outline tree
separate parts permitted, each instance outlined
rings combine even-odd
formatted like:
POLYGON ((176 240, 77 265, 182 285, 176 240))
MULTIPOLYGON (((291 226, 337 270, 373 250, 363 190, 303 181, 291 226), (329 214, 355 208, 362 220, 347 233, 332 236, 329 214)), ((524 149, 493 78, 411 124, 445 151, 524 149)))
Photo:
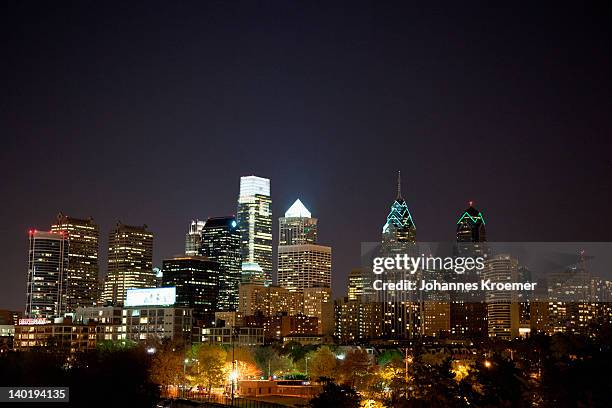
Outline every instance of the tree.
POLYGON ((181 354, 170 347, 163 347, 156 351, 156 352, 153 356, 150 371, 151 380, 161 386, 166 395, 170 385, 180 384, 181 380, 183 358, 181 354))
POLYGON ((217 346, 205 344, 201 344, 194 347, 192 352, 197 364, 191 366, 190 372, 195 383, 203 386, 209 395, 212 388, 223 385, 228 375, 226 364, 227 352, 222 348, 217 346))
POLYGON ((372 367, 372 360, 367 351, 360 349, 350 350, 346 355, 339 368, 339 372, 343 383, 364 391, 370 388, 369 380, 373 372, 372 367))
POLYGON ((282 355, 280 355, 276 349, 270 346, 266 346, 264 347, 259 347, 255 349, 253 355, 258 368, 266 377, 275 375, 280 377, 281 376, 291 372, 293 368, 293 363, 290 357, 282 355))
POLYGON ((307 359, 308 357, 308 376, 316 379, 321 377, 334 378, 337 364, 336 358, 333 352, 326 346, 322 346, 317 350, 308 354, 307 359))
POLYGON ((486 361, 482 360, 476 362, 475 370, 475 384, 479 391, 476 395, 476 405, 493 406, 505 406, 520 407, 530 405, 529 400, 524 395, 527 388, 527 382, 522 372, 518 370, 513 362, 496 355, 486 361))
POLYGON ((331 407, 338 408, 358 408, 360 405, 360 398, 356 390, 350 387, 342 386, 336 384, 332 382, 329 382, 324 385, 323 392, 311 400, 309 404, 310 408, 327 408, 331 407))

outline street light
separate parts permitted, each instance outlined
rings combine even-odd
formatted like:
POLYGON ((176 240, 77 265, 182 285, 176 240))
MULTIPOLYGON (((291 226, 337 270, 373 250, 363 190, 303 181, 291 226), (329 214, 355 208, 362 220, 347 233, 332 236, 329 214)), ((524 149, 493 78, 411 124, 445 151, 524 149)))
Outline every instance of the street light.
POLYGON ((187 359, 186 357, 183 362, 183 380, 182 395, 183 399, 185 395, 186 381, 186 366, 189 361, 188 357, 187 359))
POLYGON ((491 368, 492 364, 489 360, 485 360, 484 362, 484 366, 487 368, 491 368))
POLYGON ((305 359, 305 374, 307 381, 308 379, 308 361, 310 357, 306 356, 305 359))

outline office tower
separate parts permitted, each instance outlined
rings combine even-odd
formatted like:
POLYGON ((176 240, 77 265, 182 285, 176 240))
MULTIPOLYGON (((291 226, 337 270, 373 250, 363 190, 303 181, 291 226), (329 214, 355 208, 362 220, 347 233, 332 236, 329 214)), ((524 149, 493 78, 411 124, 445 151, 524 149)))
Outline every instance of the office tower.
POLYGON ((272 262, 272 218, 270 188, 270 179, 254 176, 246 176, 240 178, 240 191, 238 201, 237 219, 238 227, 241 233, 241 242, 242 262, 251 264, 256 263, 263 270, 265 284, 271 284, 272 262))
POLYGON ((129 226, 119 222, 109 236, 108 269, 101 300, 117 305, 123 304, 126 296, 126 290, 130 288, 141 288, 154 287, 156 282, 156 276, 152 266, 153 234, 147 230, 147 226, 129 226))
POLYGON ((478 255, 482 255, 485 251, 483 243, 486 242, 486 232, 484 216, 480 211, 473 207, 473 202, 469 201, 469 206, 458 219, 456 233, 457 249, 459 254, 467 253, 468 256, 478 255))
MULTIPOLYGON (((487 314, 487 306, 482 291, 474 291, 470 292, 463 292, 451 293, 450 316, 450 333, 470 337, 486 337, 488 333, 487 314)), ((456 243, 454 249, 454 255, 464 257, 483 257, 487 254, 485 221, 482 213, 473 206, 473 202, 469 201, 469 207, 462 212, 456 223, 456 243)), ((481 271, 472 270, 462 274, 451 274, 450 279, 455 282, 476 283, 480 280, 481 271)))
POLYGON ((69 239, 63 232, 45 232, 30 230, 29 237, 28 274, 27 278, 26 301, 25 315, 29 318, 48 318, 61 316, 66 310, 66 296, 67 292, 66 277, 66 270, 68 266, 69 248, 69 239))
POLYGON ((204 228, 205 222, 196 219, 191 221, 187 235, 186 233, 185 246, 185 255, 192 256, 200 255, 201 244, 202 238, 202 229, 204 228))
MULTIPOLYGON (((376 291, 377 302, 381 304, 382 322, 382 335, 390 338, 410 338, 421 333, 421 321, 420 306, 414 294, 407 291, 376 291)), ((397 194, 382 230, 380 257, 393 257, 399 254, 417 255, 416 238, 416 227, 406 202, 402 197, 401 188, 401 175, 398 171, 397 186, 397 194)), ((420 275, 420 270, 413 274, 408 273, 404 270, 386 270, 384 274, 379 276, 383 282, 412 281, 418 281, 420 275)))
MULTIPOLYGON (((519 310, 516 291, 507 290, 494 290, 486 292, 488 331, 489 337, 509 340, 518 336, 519 322, 519 310)), ((500 283, 509 283, 517 281, 518 273, 518 261, 509 255, 501 254, 486 259, 483 279, 493 282, 500 283)))
POLYGON ((279 285, 286 288, 291 292, 301 292, 304 288, 319 287, 331 287, 331 269, 332 251, 331 247, 312 244, 306 245, 291 245, 278 247, 278 281, 279 285))
POLYGON ((416 228, 407 204, 403 198, 401 192, 401 175, 398 171, 397 190, 397 195, 395 200, 392 205, 383 228, 382 238, 383 246, 389 247, 398 246, 400 251, 404 249, 402 244, 407 243, 412 243, 416 242, 416 228))
POLYGON ((312 287, 303 289, 303 314, 307 316, 318 318, 318 334, 332 336, 334 332, 334 304, 333 302, 331 288, 327 287, 312 287))
POLYGON ((214 320, 214 315, 219 299, 219 285, 220 263, 203 256, 179 256, 163 260, 162 287, 176 287, 176 305, 193 309, 192 315, 196 321, 200 321, 205 325, 211 325, 214 320))
POLYGON ((279 245, 298 245, 313 244, 317 242, 317 219, 311 217, 311 214, 298 198, 294 203, 285 213, 284 217, 279 218, 279 245))
POLYGON ((316 230, 317 221, 298 199, 279 220, 280 244, 278 248, 278 281, 279 285, 286 288, 291 292, 300 292, 305 288, 320 287, 329 288, 331 284, 331 258, 332 252, 331 247, 316 244, 317 237, 316 230))
POLYGON ((82 219, 70 217, 60 213, 55 224, 51 226, 51 232, 62 233, 68 238, 69 242, 68 264, 65 271, 66 277, 66 310, 73 313, 77 307, 94 306, 99 297, 98 276, 99 226, 94 223, 92 218, 82 219))
POLYGON ((571 265, 565 269, 549 273, 547 277, 548 283, 548 324, 550 333, 561 332, 570 332, 574 333, 585 332, 587 322, 593 318, 592 314, 593 310, 590 305, 594 301, 592 282, 592 277, 586 266, 584 253, 580 253, 576 263, 571 265))
POLYGON ((365 277, 361 268, 355 268, 350 271, 348 278, 348 301, 354 301, 359 300, 361 301, 364 294, 366 282, 365 277))
POLYGON ((241 282, 241 270, 240 233, 237 227, 237 221, 232 215, 227 217, 221 217, 209 218, 206 222, 202 230, 202 245, 201 250, 202 254, 210 259, 219 263, 219 274, 218 278, 219 286, 219 296, 217 304, 217 310, 222 311, 229 311, 236 310, 238 306, 238 289, 241 282))

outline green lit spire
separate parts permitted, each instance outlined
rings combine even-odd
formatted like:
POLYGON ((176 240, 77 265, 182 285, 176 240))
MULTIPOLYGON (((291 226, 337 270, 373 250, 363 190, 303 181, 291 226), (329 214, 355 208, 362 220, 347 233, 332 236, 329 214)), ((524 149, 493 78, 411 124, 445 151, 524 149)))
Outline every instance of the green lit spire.
POLYGON ((390 211, 387 217, 386 222, 383 227, 383 234, 394 233, 401 241, 402 236, 411 240, 413 239, 408 237, 413 237, 416 228, 407 204, 402 197, 401 190, 401 174, 398 170, 397 191, 397 198, 393 203, 390 211))

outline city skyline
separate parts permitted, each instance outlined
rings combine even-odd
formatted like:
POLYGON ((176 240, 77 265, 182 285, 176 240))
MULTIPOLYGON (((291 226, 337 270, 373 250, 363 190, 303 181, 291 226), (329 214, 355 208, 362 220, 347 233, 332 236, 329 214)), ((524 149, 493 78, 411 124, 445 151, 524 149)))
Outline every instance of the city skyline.
POLYGON ((511 7, 507 12, 458 6, 442 11, 386 5, 309 5, 299 9, 291 5, 211 4, 174 8, 153 3, 149 12, 132 3, 121 10, 100 7, 14 4, 6 11, 7 62, 0 67, 5 100, 0 121, 5 143, 0 155, 3 225, 0 244, 5 265, 2 307, 22 309, 26 274, 28 228, 48 229, 58 211, 79 218, 93 217, 100 226, 100 270, 106 274, 107 235, 118 219, 132 225, 147 224, 156 235, 153 265, 160 266, 163 258, 184 252, 185 228, 191 219, 234 214, 238 177, 254 173, 272 179, 272 214, 281 215, 297 197, 322 221, 319 236, 334 248, 334 293, 344 293, 346 275, 359 264, 359 242, 378 240, 382 220, 395 196, 395 173, 402 170, 403 194, 418 227, 420 241, 453 241, 455 222, 470 199, 487 217, 489 241, 612 241, 612 220, 605 216, 612 201, 608 101, 612 63, 607 48, 608 19, 594 6, 556 8, 553 19, 549 9, 511 7), (575 216, 577 206, 583 207, 579 222, 563 222, 575 216))
MULTIPOLYGON (((274 255, 273 268, 273 278, 272 283, 278 285, 278 272, 277 268, 278 244, 281 232, 280 221, 286 219, 288 212, 295 211, 305 211, 305 213, 300 215, 296 214, 291 216, 311 217, 310 212, 298 198, 285 208, 287 209, 281 212, 285 217, 272 217, 273 229, 273 251, 274 255)), ((356 253, 356 261, 349 271, 339 271, 335 266, 332 268, 333 276, 332 283, 333 293, 333 297, 336 298, 347 295, 349 289, 346 284, 350 273, 353 269, 360 267, 359 253, 356 253), (338 280, 337 275, 343 276, 338 280)), ((107 275, 108 249, 108 239, 100 239, 99 246, 98 261, 100 290, 102 293, 107 275)), ((382 226, 383 230, 389 222, 389 217, 393 218, 394 211, 398 211, 395 207, 399 201, 403 207, 401 208, 407 208, 406 213, 411 225, 416 225, 411 212, 409 202, 404 200, 401 191, 401 178, 400 173, 398 170, 396 183, 397 193, 396 199, 391 207, 391 211, 387 216, 387 222, 382 226)), ((179 244, 183 246, 182 250, 171 254, 159 254, 153 251, 153 268, 161 268, 164 260, 183 253, 187 250, 185 243, 185 234, 179 244), (159 264, 155 263, 155 259, 160 259, 159 264)), ((449 226, 449 230, 452 238, 445 241, 451 242, 455 239, 459 239, 452 233, 454 228, 476 204, 473 200, 467 201, 467 209, 457 210, 455 219, 458 220, 454 224, 449 226)), ((235 217, 232 213, 231 215, 220 217, 213 215, 198 216, 194 218, 197 222, 198 218, 210 219, 221 218, 228 218, 235 217)), ((46 229, 29 228, 27 233, 38 232, 46 232, 46 229)), ((57 220, 51 222, 49 230, 52 231, 57 220)), ((483 218, 483 211, 478 211, 478 216, 483 218)), ((270 197, 274 203, 274 195, 270 193, 270 197)), ((207 221, 198 221, 204 226, 207 221)), ((104 231, 104 225, 101 225, 99 230, 104 231)), ((144 225, 153 233, 156 233, 151 228, 144 225)), ((13 307, 14 310, 20 310, 20 307, 13 307)), ((365 241, 368 242, 378 242, 375 240, 365 241)), ((327 243, 333 247, 335 243, 327 243)), ((424 240, 417 239, 416 241, 424 242, 424 240)), ((191 223, 193 228, 194 221, 192 219, 191 223)), ((156 234, 156 241, 160 238, 156 234)), ((317 218, 313 218, 316 224, 317 218)), ((122 225, 121 221, 116 225, 122 225)), ((186 217, 186 224, 189 217, 186 217)), ((3 306, 10 309, 10 306, 3 306)), ((315 230, 317 226, 315 223, 315 230)))

